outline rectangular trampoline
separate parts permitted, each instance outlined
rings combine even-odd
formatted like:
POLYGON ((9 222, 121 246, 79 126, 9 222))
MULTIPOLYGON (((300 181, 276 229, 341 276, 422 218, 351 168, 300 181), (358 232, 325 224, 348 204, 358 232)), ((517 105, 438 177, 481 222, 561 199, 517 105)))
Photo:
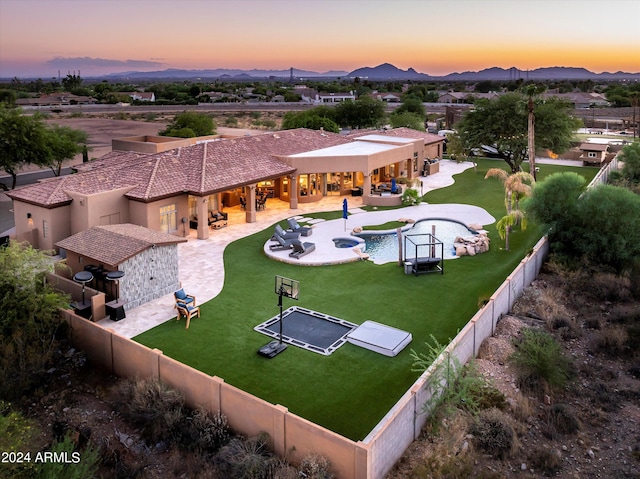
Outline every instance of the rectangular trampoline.
MULTIPOLYGON (((324 355, 329 355, 345 343, 347 335, 359 326, 358 325, 329 315, 296 306, 284 310, 282 316, 282 342, 324 355)), ((280 323, 279 325, 280 315, 279 314, 253 328, 254 330, 279 340, 280 323)))

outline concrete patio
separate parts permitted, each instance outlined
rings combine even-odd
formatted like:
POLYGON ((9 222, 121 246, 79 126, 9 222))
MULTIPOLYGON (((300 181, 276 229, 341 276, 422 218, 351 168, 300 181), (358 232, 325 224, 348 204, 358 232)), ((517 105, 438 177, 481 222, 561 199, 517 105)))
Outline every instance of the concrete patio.
MULTIPOLYGON (((300 204, 296 210, 289 208, 289 203, 274 199, 268 200, 266 209, 257 213, 255 223, 245 223, 245 211, 238 207, 224 209, 228 216, 228 227, 212 231, 208 240, 197 240, 193 229, 188 237, 188 242, 179 245, 179 278, 186 292, 196 296, 198 304, 203 304, 219 294, 224 284, 224 269, 223 256, 226 246, 236 240, 263 230, 277 222, 293 217, 313 217, 313 213, 341 210, 344 196, 329 196, 316 203, 300 204)), ((313 235, 303 239, 317 244, 316 250, 300 260, 300 264, 324 264, 335 261, 336 254, 344 254, 358 261, 357 255, 351 247, 342 251, 334 246, 332 239, 338 237, 348 237, 352 228, 366 224, 379 224, 405 217, 415 219, 433 217, 454 219, 466 224, 477 223, 484 225, 491 224, 495 220, 480 208, 467 205, 450 204, 436 205, 421 204, 416 206, 386 211, 360 212, 348 215, 346 232, 344 219, 327 221, 315 224, 313 235)), ((171 293, 134 309, 127 310, 125 319, 115 322, 107 318, 97 322, 103 327, 111 329, 126 337, 133 337, 176 317, 174 298, 171 293)), ((432 190, 448 186, 454 183, 453 176, 474 166, 471 162, 459 163, 443 160, 438 173, 422 178, 422 194, 432 190)), ((347 197, 349 211, 358 211, 362 204, 362 197, 349 197, 347 197)), ((287 257, 289 252, 281 252, 287 257)))

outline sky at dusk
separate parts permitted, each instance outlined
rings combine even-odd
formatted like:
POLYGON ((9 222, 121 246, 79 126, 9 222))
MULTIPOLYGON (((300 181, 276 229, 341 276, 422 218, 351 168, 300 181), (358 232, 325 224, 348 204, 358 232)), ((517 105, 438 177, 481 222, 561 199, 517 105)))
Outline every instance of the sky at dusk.
POLYGON ((291 67, 319 72, 338 70, 349 72, 361 67, 390 63, 404 70, 411 67, 419 72, 437 76, 454 72, 475 71, 495 66, 525 70, 554 66, 583 67, 595 72, 640 72, 640 0, 634 0, 288 0, 0 0, 0 78, 39 77, 45 79, 80 71, 83 77, 130 71, 152 71, 168 69, 262 69, 285 70, 291 67))

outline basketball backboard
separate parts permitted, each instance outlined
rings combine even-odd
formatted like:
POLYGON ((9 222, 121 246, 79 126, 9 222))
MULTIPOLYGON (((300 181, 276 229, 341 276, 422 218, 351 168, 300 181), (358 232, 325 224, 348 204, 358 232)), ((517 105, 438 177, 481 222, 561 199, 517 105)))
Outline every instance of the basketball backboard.
POLYGON ((297 300, 299 293, 299 281, 275 275, 275 294, 292 299, 297 300))

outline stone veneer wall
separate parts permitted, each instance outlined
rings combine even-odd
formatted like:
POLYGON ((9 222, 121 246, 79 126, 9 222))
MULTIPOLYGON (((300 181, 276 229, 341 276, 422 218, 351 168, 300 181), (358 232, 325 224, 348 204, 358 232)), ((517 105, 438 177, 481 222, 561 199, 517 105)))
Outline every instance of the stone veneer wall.
POLYGON ((120 281, 120 300, 124 302, 127 309, 132 309, 159 297, 172 293, 179 289, 178 260, 178 252, 177 245, 173 245, 152 247, 120 264, 118 269, 125 272, 125 276, 120 281))

